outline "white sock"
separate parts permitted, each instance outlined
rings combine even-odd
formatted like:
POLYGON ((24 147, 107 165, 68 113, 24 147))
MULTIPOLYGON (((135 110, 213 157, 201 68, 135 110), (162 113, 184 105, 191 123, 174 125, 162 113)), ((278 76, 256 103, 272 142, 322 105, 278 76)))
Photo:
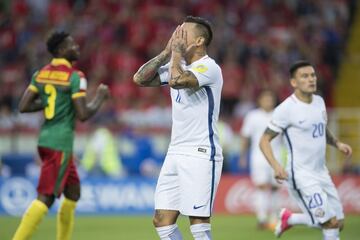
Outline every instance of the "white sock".
POLYGON ((322 230, 323 234, 323 240, 340 240, 339 235, 339 229, 337 228, 335 229, 324 229, 322 230))
POLYGON ((180 232, 178 229, 178 228, 177 224, 172 224, 174 225, 170 225, 161 227, 157 227, 156 230, 157 231, 159 236, 161 240, 182 240, 182 237, 180 232))
POLYGON ((267 218, 267 214, 268 198, 268 191, 259 189, 257 189, 255 195, 255 210, 258 221, 259 222, 266 222, 267 218))
POLYGON ((195 240, 210 240, 212 239, 211 234, 211 224, 207 223, 203 223, 201 224, 195 224, 190 226, 190 229, 193 236, 195 240))
POLYGON ((313 224, 310 217, 306 214, 302 213, 302 214, 293 213, 289 218, 288 220, 288 224, 293 225, 307 225, 307 226, 316 228, 320 227, 319 224, 313 224))

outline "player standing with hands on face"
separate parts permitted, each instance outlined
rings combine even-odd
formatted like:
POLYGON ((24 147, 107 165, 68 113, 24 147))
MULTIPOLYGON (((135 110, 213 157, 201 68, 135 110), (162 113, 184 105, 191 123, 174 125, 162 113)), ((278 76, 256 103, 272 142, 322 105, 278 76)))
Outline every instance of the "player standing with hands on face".
POLYGON ((188 16, 182 25, 177 27, 165 49, 160 54, 143 65, 134 76, 134 82, 141 86, 159 86, 167 84, 171 87, 172 111, 172 131, 171 140, 166 157, 161 170, 155 193, 155 213, 153 221, 155 227, 161 240, 181 240, 182 236, 176 224, 177 219, 180 213, 189 217, 191 232, 195 240, 211 240, 211 229, 210 220, 216 191, 220 178, 223 159, 216 126, 218 118, 223 80, 221 70, 214 60, 207 55, 207 49, 212 39, 212 32, 210 24, 204 18, 188 16))
POLYGON ((314 94, 317 89, 317 78, 314 68, 309 62, 303 61, 298 61, 290 67, 291 84, 294 89, 294 93, 279 105, 275 110, 273 114, 272 119, 260 141, 260 147, 269 163, 275 172, 275 178, 279 181, 286 181, 290 195, 296 200, 303 213, 293 213, 287 209, 281 209, 279 222, 275 230, 275 236, 280 237, 282 233, 294 225, 303 224, 313 227, 321 227, 324 240, 340 240, 339 231, 343 226, 344 215, 343 210, 338 194, 329 174, 326 164, 326 143, 336 148, 348 157, 352 156, 352 150, 350 146, 337 140, 329 130, 327 126, 327 115, 324 100, 319 96, 314 94), (283 134, 284 142, 287 142, 288 156, 288 163, 285 170, 275 159, 270 144, 271 140, 280 133, 283 134))
POLYGON ((87 82, 83 73, 71 66, 79 57, 79 46, 67 32, 55 32, 47 39, 47 48, 53 57, 52 61, 34 74, 28 87, 19 103, 19 112, 28 112, 43 111, 45 120, 41 128, 38 143, 38 150, 42 163, 38 186, 38 196, 27 209, 12 240, 21 240, 30 239, 35 230, 54 202, 63 192, 64 198, 58 212, 57 223, 57 240, 70 240, 72 234, 76 204, 80 197, 80 182, 72 154, 75 124, 75 117, 82 121, 87 120, 96 113, 103 103, 109 96, 108 86, 102 84, 97 88, 96 95, 91 101, 87 103, 86 96, 87 82))

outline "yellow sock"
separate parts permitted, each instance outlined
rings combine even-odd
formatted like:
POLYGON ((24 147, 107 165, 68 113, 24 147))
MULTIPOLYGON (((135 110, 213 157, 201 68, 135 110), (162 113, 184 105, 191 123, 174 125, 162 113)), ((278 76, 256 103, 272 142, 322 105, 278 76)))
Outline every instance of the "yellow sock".
POLYGON ((72 233, 74 224, 74 218, 75 214, 76 202, 68 199, 64 197, 64 201, 62 203, 57 215, 57 240, 70 240, 71 238, 72 233))
POLYGON ((41 221, 44 216, 45 215, 46 215, 48 211, 48 207, 42 202, 36 199, 31 204, 23 216, 20 224, 13 238, 13 240, 26 240, 30 238, 37 228, 41 221))

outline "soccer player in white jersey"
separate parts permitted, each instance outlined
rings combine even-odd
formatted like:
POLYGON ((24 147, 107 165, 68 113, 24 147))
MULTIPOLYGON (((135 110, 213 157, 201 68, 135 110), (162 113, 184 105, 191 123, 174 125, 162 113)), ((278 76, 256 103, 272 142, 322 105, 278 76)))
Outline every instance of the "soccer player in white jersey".
MULTIPOLYGON (((239 165, 242 167, 247 167, 247 157, 250 156, 250 175, 252 182, 256 188, 254 203, 255 212, 258 222, 258 229, 273 229, 275 226, 276 214, 279 209, 278 189, 278 185, 274 177, 274 172, 267 162, 259 147, 260 139, 270 121, 276 102, 276 95, 270 90, 262 90, 258 97, 258 108, 250 111, 246 114, 241 131, 241 140, 239 165)), ((280 159, 281 155, 281 150, 282 144, 281 137, 277 136, 271 143, 274 154, 275 152, 276 159, 280 159)))
POLYGON ((313 66, 309 63, 305 61, 300 61, 290 66, 291 84, 294 89, 294 93, 279 105, 274 111, 272 119, 260 141, 260 147, 265 156, 275 173, 275 178, 279 181, 286 181, 287 183, 290 195, 296 200, 303 213, 296 214, 287 209, 282 209, 280 213, 280 218, 275 230, 275 235, 279 237, 284 231, 297 224, 305 224, 311 227, 321 227, 324 240, 339 240, 339 231, 343 226, 344 215, 341 203, 338 194, 329 174, 325 161, 326 143, 336 148, 348 157, 352 155, 352 150, 350 146, 337 140, 328 129, 327 124, 327 115, 324 100, 319 96, 314 94, 317 88, 317 77, 313 66), (271 140, 281 132, 288 149, 288 162, 285 169, 276 161, 270 145, 271 140))
POLYGON ((211 239, 211 230, 210 219, 215 195, 220 178, 222 166, 222 150, 220 146, 216 124, 218 119, 221 93, 223 81, 221 70, 214 60, 207 55, 207 48, 212 38, 212 31, 209 23, 204 18, 187 16, 182 25, 177 27, 166 47, 160 54, 143 65, 134 76, 134 82, 141 86, 159 86, 167 84, 171 87, 172 111, 172 131, 171 140, 165 160, 162 167, 155 191, 155 213, 153 221, 160 238, 166 240, 183 239, 176 223, 178 216, 182 214, 189 217, 191 233, 196 240, 206 240, 211 239))

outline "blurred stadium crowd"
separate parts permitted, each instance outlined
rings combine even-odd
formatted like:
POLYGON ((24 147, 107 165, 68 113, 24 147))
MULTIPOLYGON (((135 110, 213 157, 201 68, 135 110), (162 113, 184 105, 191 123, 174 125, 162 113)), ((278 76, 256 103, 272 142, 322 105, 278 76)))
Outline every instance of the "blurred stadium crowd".
POLYGON ((50 58, 45 43, 48 34, 55 29, 62 29, 70 32, 77 40, 81 49, 81 59, 76 66, 85 72, 88 80, 88 90, 91 94, 100 82, 109 84, 113 98, 90 123, 80 125, 80 129, 90 130, 99 124, 118 129, 164 129, 168 131, 171 125, 171 106, 167 87, 150 89, 143 89, 135 86, 132 81, 133 74, 143 63, 160 52, 165 46, 172 32, 186 15, 204 16, 213 24, 214 37, 209 53, 222 67, 224 81, 221 116, 234 132, 238 132, 243 116, 256 105, 255 99, 261 88, 270 88, 276 92, 280 101, 292 93, 288 81, 288 67, 294 60, 307 59, 317 66, 319 91, 325 98, 329 107, 333 106, 332 90, 352 19, 355 0, 214 0, 210 1, 202 0, 101 0, 9 0, 0 2, 0 133, 33 129, 38 129, 41 123, 41 114, 18 114, 17 105, 20 97, 30 81, 31 76, 36 70, 49 62, 50 58))
MULTIPOLYGON (((307 59, 316 64, 318 71, 320 92, 326 99, 329 106, 333 105, 331 92, 351 20, 354 1, 348 0, 286 0, 255 0, 221 1, 183 0, 179 1, 161 0, 105 0, 101 1, 89 0, 13 0, 0 2, 0 117, 0 128, 7 129, 21 125, 25 121, 18 118, 16 109, 18 100, 36 69, 47 63, 50 57, 46 50, 45 39, 52 29, 63 29, 69 31, 75 36, 81 47, 82 57, 76 66, 85 72, 90 86, 89 92, 101 82, 109 84, 113 95, 111 103, 98 114, 97 121, 133 126, 170 126, 170 102, 166 87, 159 89, 141 89, 132 84, 132 76, 139 66, 162 50, 174 29, 182 20, 186 14, 204 16, 213 23, 215 36, 209 53, 221 64, 224 77, 224 85, 222 97, 222 116, 226 118, 236 130, 244 114, 255 105, 255 98, 260 88, 268 87, 276 91, 280 100, 289 95, 290 89, 287 70, 290 63, 301 58, 307 59)), ((40 121, 26 119, 26 125, 37 127, 40 121)))

